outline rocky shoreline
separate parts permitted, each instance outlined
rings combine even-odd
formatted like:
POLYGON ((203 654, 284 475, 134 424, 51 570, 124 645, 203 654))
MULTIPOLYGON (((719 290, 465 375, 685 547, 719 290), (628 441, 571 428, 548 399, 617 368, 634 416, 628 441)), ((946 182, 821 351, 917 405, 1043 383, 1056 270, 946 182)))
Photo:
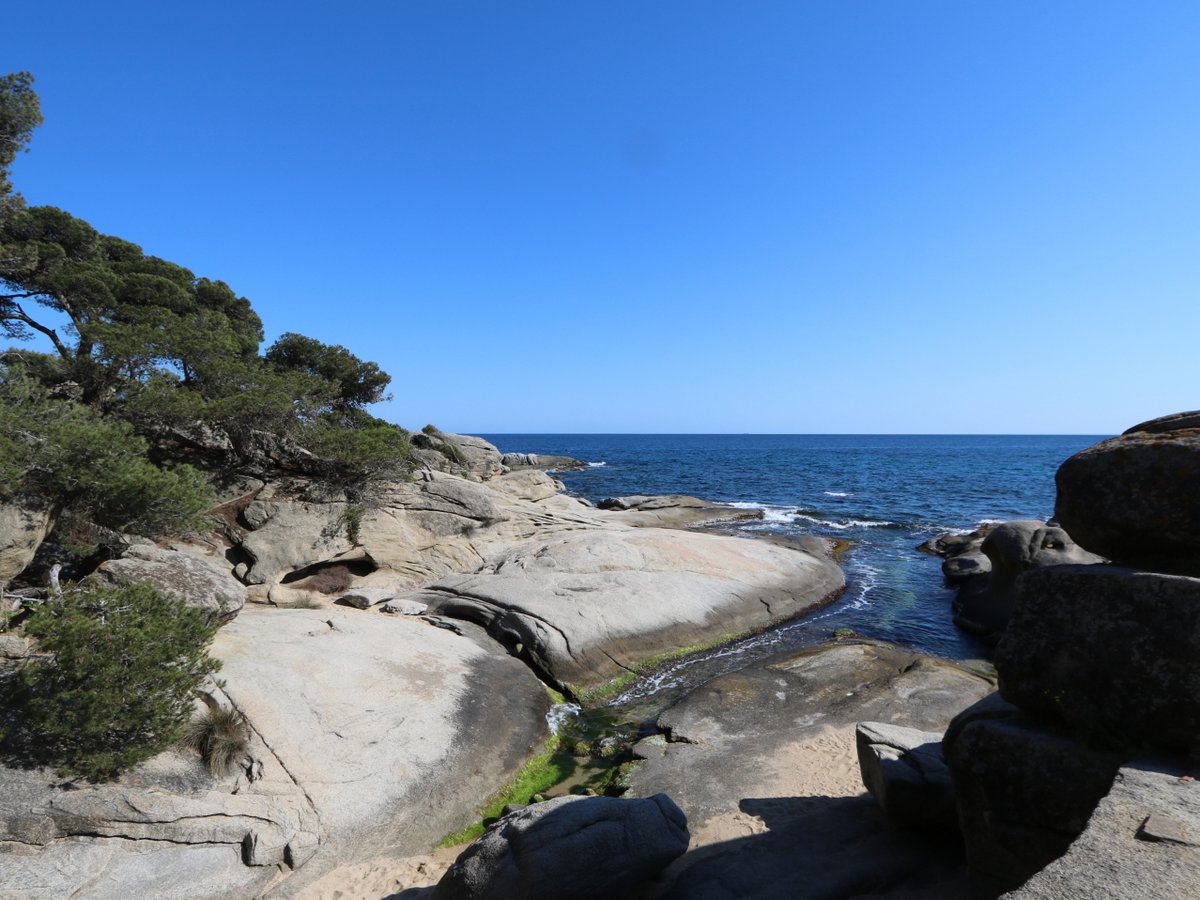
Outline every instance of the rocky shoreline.
MULTIPOLYGON (((568 495, 538 464, 568 467, 573 461, 501 454, 480 438, 431 434, 419 478, 387 485, 367 504, 298 477, 244 479, 229 486, 219 535, 158 546, 134 539, 95 577, 152 581, 225 619, 213 649, 225 668, 208 701, 244 712, 253 729, 249 752, 228 778, 214 778, 190 755, 166 752, 108 785, 65 783, 44 769, 0 768, 0 892, 33 897, 503 898, 512 896, 684 898, 999 897, 1141 897, 1147 876, 1183 896, 1200 875, 1200 801, 1189 772, 1196 746, 1194 628, 1196 524, 1179 511, 1181 470, 1200 446, 1200 429, 1184 415, 1150 423, 1071 458, 1059 473, 1059 524, 1022 521, 928 543, 960 590, 955 621, 998 640, 997 671, 927 657, 850 635, 764 660, 698 685, 623 744, 607 742, 613 800, 575 783, 577 794, 515 807, 468 848, 434 846, 478 819, 484 802, 520 776, 541 747, 579 756, 600 750, 549 732, 546 712, 564 697, 588 703, 658 660, 814 610, 835 596, 845 581, 826 542, 750 540, 723 533, 720 525, 755 513, 686 497, 623 497, 594 506, 568 495), (1122 509, 1138 507, 1123 545, 1122 509), (1156 544, 1147 532, 1162 522, 1170 533, 1156 544)), ((45 566, 44 527, 35 515, 0 555, 10 574, 45 566)), ((6 634, 0 652, 16 661, 31 648, 6 634)))
MULTIPOLYGON (((3 768, 0 796, 0 890, 27 896, 292 896, 338 867, 384 856, 411 857, 474 821, 484 800, 512 779, 547 738, 548 686, 578 697, 634 670, 647 659, 784 619, 828 601, 844 584, 840 568, 820 554, 681 527, 748 513, 687 498, 632 498, 604 511, 563 493, 561 484, 539 469, 506 467, 496 449, 476 438, 438 434, 437 444, 454 447, 453 462, 432 449, 417 480, 385 485, 369 503, 356 504, 301 477, 243 479, 231 485, 223 504, 223 529, 203 540, 156 545, 134 539, 94 577, 151 581, 226 619, 212 650, 224 665, 215 701, 243 712, 252 727, 251 749, 235 774, 217 780, 188 755, 165 753, 110 784, 64 783, 47 770, 3 768)), ((7 562, 12 571, 28 570, 44 535, 13 542, 26 556, 7 562)))

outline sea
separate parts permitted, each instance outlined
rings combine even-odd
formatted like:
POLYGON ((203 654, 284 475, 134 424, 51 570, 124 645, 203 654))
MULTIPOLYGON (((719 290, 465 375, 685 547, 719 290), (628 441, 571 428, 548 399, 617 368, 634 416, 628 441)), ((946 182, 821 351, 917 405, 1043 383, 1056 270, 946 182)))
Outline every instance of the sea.
POLYGON ((628 704, 655 698, 657 703, 704 680, 778 653, 817 643, 841 628, 940 657, 959 660, 986 658, 989 648, 953 624, 950 607, 954 592, 943 584, 939 559, 917 551, 916 546, 938 534, 970 531, 983 524, 1021 518, 1046 519, 1054 513, 1056 468, 1068 457, 1106 436, 936 435, 800 435, 495 434, 483 436, 503 451, 569 456, 589 463, 586 469, 556 473, 571 493, 594 501, 625 495, 685 494, 766 511, 762 520, 736 525, 741 534, 817 535, 848 540, 851 547, 841 559, 848 586, 837 602, 814 613, 726 647, 679 662, 636 684, 615 702, 628 704))

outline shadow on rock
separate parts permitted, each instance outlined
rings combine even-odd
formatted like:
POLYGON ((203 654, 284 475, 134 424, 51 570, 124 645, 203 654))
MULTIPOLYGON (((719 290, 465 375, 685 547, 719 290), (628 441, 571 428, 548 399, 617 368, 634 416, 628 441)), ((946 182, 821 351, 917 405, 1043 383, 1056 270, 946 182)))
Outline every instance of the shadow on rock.
POLYGON ((808 796, 784 798, 744 798, 738 806, 742 812, 762 820, 766 832, 697 848, 678 860, 664 876, 669 886, 653 895, 659 900, 798 900, 827 900, 885 895, 890 898, 961 898, 967 891, 961 844, 956 836, 940 837, 901 831, 890 826, 868 795, 853 797, 808 796))

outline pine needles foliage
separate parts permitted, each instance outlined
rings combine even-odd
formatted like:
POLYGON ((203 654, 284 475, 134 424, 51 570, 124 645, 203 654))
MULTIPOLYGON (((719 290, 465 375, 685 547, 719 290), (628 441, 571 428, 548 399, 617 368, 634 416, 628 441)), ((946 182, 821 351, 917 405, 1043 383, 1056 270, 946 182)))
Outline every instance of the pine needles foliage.
POLYGON ((4 739, 9 749, 28 761, 55 766, 62 774, 80 776, 93 781, 105 781, 175 744, 192 712, 195 692, 221 665, 206 652, 218 626, 206 613, 186 606, 180 599, 143 583, 115 587, 85 584, 40 607, 25 625, 25 634, 35 637, 38 654, 27 663, 7 691, 9 727, 4 739))

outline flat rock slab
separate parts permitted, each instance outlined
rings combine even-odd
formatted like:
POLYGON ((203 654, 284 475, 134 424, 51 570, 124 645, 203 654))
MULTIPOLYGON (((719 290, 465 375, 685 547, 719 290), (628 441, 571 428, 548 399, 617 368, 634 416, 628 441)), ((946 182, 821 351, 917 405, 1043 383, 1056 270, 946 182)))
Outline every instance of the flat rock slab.
POLYGON ((859 780, 853 724, 863 719, 940 731, 961 708, 992 691, 990 683, 956 666, 870 642, 832 644, 778 657, 770 662, 715 679, 699 687, 658 719, 671 738, 662 757, 644 761, 629 778, 634 792, 642 796, 665 791, 687 814, 693 836, 693 849, 669 869, 666 896, 682 898, 743 898, 842 897, 912 889, 912 897, 960 896, 966 881, 959 852, 923 837, 916 838, 889 827, 859 780))
POLYGON ((715 640, 817 607, 843 587, 844 575, 833 562, 805 552, 747 539, 663 529, 586 530, 527 541, 497 552, 477 574, 449 576, 407 597, 430 604, 428 612, 476 622, 558 684, 576 693, 599 686, 651 656, 715 640))
POLYGON ((1195 897, 1200 887, 1200 783, 1184 777, 1185 769, 1178 765, 1165 765, 1146 762, 1121 768, 1108 795, 1100 801, 1087 826, 1065 854, 1030 879, 1024 886, 1003 896, 1011 900, 1140 900, 1195 897))
POLYGON ((310 799, 319 818, 322 840, 315 858, 284 886, 291 889, 321 874, 329 866, 385 852, 424 853, 443 836, 474 821, 480 802, 512 778, 545 735, 549 697, 525 665, 507 655, 469 624, 466 637, 410 617, 365 616, 352 610, 252 610, 219 633, 212 652, 224 661, 226 692, 310 799))

